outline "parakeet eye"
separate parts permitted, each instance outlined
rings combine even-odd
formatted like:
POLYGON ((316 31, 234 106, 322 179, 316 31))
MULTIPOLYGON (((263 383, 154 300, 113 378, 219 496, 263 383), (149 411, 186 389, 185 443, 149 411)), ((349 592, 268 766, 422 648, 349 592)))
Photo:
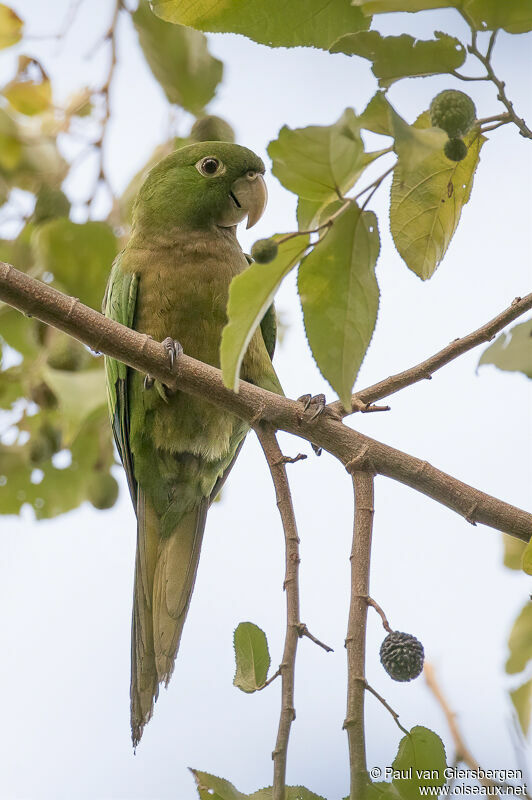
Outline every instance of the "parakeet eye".
POLYGON ((201 174, 205 176, 210 177, 220 174, 226 170, 223 163, 213 156, 209 156, 204 158, 196 164, 196 167, 201 174))

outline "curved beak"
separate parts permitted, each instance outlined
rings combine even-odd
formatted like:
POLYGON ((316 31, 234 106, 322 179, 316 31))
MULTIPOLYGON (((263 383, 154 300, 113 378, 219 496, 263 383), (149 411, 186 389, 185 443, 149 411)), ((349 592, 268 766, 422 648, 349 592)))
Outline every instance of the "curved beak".
POLYGON ((253 227, 263 215, 267 202, 267 190, 265 182, 261 174, 250 170, 247 174, 239 178, 231 185, 230 198, 231 207, 226 216, 226 221, 218 223, 229 227, 241 221, 247 216, 247 228, 253 227))

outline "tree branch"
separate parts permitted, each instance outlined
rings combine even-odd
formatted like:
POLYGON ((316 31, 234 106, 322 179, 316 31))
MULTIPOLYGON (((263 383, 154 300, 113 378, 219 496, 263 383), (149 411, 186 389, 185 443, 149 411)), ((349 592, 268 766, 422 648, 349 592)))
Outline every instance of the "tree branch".
POLYGON ((259 421, 268 422, 275 427, 305 439, 326 450, 339 459, 350 472, 366 468, 414 488, 465 517, 471 523, 479 522, 528 542, 532 533, 532 515, 518 508, 479 491, 437 469, 426 462, 368 437, 348 427, 330 409, 311 420, 300 403, 240 381, 238 395, 224 386, 220 370, 184 355, 171 367, 164 346, 147 336, 114 322, 70 297, 0 261, 0 299, 28 315, 32 315, 72 336, 98 352, 103 352, 135 369, 152 376, 172 389, 178 389, 195 396, 206 397, 215 405, 235 414, 255 427, 259 421))
POLYGON ((267 461, 275 488, 277 503, 283 526, 285 541, 285 572, 284 589, 286 593, 286 613, 287 617, 284 649, 282 662, 279 668, 282 683, 281 694, 281 708, 276 745, 272 755, 274 763, 273 792, 273 800, 285 800, 287 751, 291 725, 295 718, 294 695, 295 666, 298 642, 300 637, 299 584, 299 539, 284 459, 273 428, 267 424, 257 426, 256 431, 267 461))
POLYGON ((350 559, 351 565, 351 597, 348 624, 348 630, 345 644, 347 651, 348 674, 347 712, 343 727, 347 730, 349 750, 350 772, 350 800, 365 800, 368 779, 365 748, 364 711, 365 691, 368 685, 365 678, 366 631, 368 606, 371 545, 374 512, 373 489, 374 478, 370 472, 356 471, 352 476, 354 490, 355 506, 353 539, 350 559))
MULTIPOLYGON (((456 339, 437 353, 419 364, 357 392, 352 397, 352 412, 365 410, 368 405, 397 392, 424 379, 430 380, 434 372, 478 345, 492 340, 497 333, 532 307, 532 293, 522 298, 515 298, 509 307, 484 325, 464 337, 456 339)), ((336 401, 328 405, 329 409, 343 417, 351 413, 344 410, 340 402, 336 401)))

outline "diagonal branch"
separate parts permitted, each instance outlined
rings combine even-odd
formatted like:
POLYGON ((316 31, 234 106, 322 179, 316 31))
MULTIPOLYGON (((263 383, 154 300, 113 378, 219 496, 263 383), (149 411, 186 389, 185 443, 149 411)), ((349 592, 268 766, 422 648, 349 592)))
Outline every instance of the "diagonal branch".
POLYGON ((278 444, 274 429, 268 425, 258 425, 256 431, 268 463, 275 489, 278 509, 282 520, 285 540, 285 574, 284 587, 286 594, 286 607, 287 617, 285 641, 282 663, 279 668, 282 682, 281 697, 281 710, 276 745, 272 755, 274 763, 273 800, 284 800, 285 796, 287 752, 291 725, 295 718, 294 695, 295 666, 298 643, 300 636, 299 585, 299 541, 289 485, 286 473, 285 460, 278 444))
MULTIPOLYGON (((482 343, 490 341, 499 332, 511 322, 532 308, 532 293, 522 298, 516 298, 508 308, 484 325, 464 337, 456 339, 437 353, 419 364, 359 391, 352 396, 352 412, 364 410, 366 406, 425 379, 430 380, 433 373, 468 351, 482 343)), ((340 402, 336 401, 328 405, 329 409, 343 417, 348 415, 340 402)))
POLYGON ((350 768, 350 800, 364 800, 368 784, 368 777, 365 748, 364 711, 365 691, 368 686, 365 677, 366 631, 368 606, 371 545, 374 509, 374 478, 370 472, 355 471, 352 476, 355 500, 355 510, 352 548, 350 557, 351 567, 351 595, 347 634, 345 645, 347 650, 348 678, 347 712, 343 727, 347 730, 350 768))
POLYGON ((361 434, 343 424, 340 418, 328 410, 313 420, 308 416, 300 403, 240 381, 238 395, 225 387, 219 370, 183 354, 172 368, 164 346, 148 337, 111 320, 70 297, 0 261, 0 299, 28 315, 32 315, 72 336, 98 352, 103 352, 135 369, 152 376, 172 389, 178 389, 195 396, 206 397, 215 405, 237 415, 254 427, 261 421, 304 439, 328 451, 340 460, 350 472, 368 468, 411 487, 453 510, 472 523, 480 522, 527 542, 532 535, 532 515, 522 510, 475 489, 419 459, 361 434))

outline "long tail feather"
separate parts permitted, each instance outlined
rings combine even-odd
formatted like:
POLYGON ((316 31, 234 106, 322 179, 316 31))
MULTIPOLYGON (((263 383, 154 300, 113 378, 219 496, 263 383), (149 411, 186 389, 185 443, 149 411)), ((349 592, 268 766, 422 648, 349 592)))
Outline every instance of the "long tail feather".
POLYGON ((167 685, 171 676, 196 576, 208 505, 208 499, 204 500, 197 509, 184 516, 171 534, 163 537, 160 533, 160 521, 144 492, 139 487, 137 507, 138 528, 132 627, 131 710, 132 741, 135 748, 141 739, 144 727, 152 716, 154 703, 158 697, 160 681, 167 685))

